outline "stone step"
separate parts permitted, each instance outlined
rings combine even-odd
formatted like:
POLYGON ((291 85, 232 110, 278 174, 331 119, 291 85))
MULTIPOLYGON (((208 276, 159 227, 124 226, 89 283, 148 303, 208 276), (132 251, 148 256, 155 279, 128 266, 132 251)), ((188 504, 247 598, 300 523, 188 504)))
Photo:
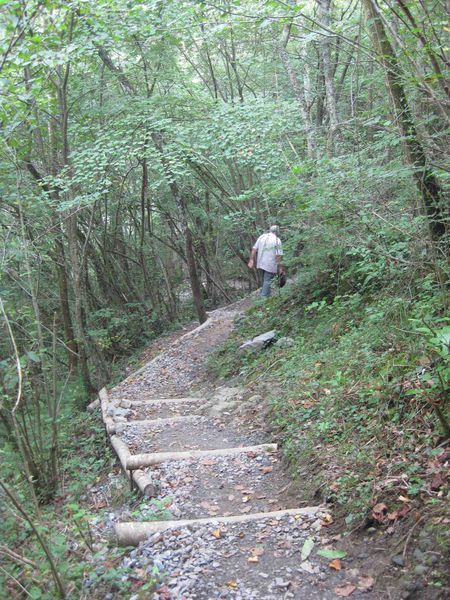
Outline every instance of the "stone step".
POLYGON ((324 508, 320 506, 308 507, 278 510, 277 511, 263 512, 217 517, 145 522, 127 522, 117 523, 114 528, 117 540, 120 545, 127 546, 137 545, 146 539, 151 535, 158 532, 163 532, 170 529, 175 529, 199 525, 216 527, 236 523, 243 523, 251 521, 266 519, 266 520, 277 519, 287 516, 297 517, 300 519, 303 517, 311 519, 316 517, 324 508))

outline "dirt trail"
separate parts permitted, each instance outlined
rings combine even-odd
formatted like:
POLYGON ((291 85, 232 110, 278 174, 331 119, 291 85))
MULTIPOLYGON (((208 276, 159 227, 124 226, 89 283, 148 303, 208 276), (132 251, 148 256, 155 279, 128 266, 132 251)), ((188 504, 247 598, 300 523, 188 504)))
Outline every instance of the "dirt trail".
POLYGON ((161 581, 151 596, 129 595, 132 600, 151 597, 155 600, 234 599, 246 600, 299 599, 329 599, 346 596, 351 589, 352 597, 381 598, 371 590, 370 576, 362 577, 358 569, 341 571, 330 569, 328 559, 319 556, 316 550, 332 547, 333 540, 326 540, 326 528, 331 517, 325 506, 306 507, 288 492, 290 481, 282 465, 276 446, 260 446, 271 442, 261 430, 242 418, 243 391, 235 388, 211 388, 207 378, 206 362, 209 354, 227 338, 232 329, 235 316, 250 304, 249 300, 211 313, 207 323, 183 336, 112 390, 104 409, 121 444, 126 444, 142 475, 151 480, 154 497, 141 501, 139 517, 132 521, 123 514, 115 517, 115 530, 120 544, 138 546, 123 560, 132 578, 145 573, 161 573, 161 581))

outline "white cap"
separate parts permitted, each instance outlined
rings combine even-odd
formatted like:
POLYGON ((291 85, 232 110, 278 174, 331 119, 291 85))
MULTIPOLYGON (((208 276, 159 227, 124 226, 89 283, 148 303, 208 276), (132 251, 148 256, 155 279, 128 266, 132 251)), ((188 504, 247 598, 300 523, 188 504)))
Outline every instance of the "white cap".
POLYGON ((271 233, 273 233, 277 234, 279 230, 279 227, 276 225, 271 225, 269 229, 271 233))

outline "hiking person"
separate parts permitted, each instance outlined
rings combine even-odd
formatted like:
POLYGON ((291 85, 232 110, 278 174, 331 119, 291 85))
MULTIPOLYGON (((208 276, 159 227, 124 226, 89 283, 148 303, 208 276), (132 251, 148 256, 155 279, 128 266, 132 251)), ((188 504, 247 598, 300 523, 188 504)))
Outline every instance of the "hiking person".
POLYGON ((248 267, 253 270, 256 257, 256 266, 262 277, 262 286, 260 294, 261 297, 269 297, 271 293, 271 280, 280 272, 285 272, 281 262, 283 253, 281 241, 278 236, 279 230, 278 225, 271 225, 268 232, 261 235, 257 240, 252 248, 250 258, 248 262, 248 267))

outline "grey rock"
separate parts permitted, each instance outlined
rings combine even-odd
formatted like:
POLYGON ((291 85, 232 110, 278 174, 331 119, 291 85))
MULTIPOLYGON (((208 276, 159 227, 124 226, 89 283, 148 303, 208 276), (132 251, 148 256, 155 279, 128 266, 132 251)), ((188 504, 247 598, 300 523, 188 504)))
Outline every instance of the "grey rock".
POLYGON ((424 552, 417 548, 416 548, 413 553, 414 558, 418 561, 420 561, 424 560, 425 556, 424 552))
POLYGON ((89 412, 93 412, 99 408, 100 404, 100 403, 99 399, 96 399, 88 405, 86 410, 89 412))
POLYGON ((264 344, 263 342, 253 341, 247 341, 240 346, 239 349, 241 352, 252 351, 262 350, 264 348, 264 344))
POLYGON ((399 555, 392 557, 391 561, 395 566, 402 567, 404 566, 404 560, 402 555, 399 555))
POLYGON ((428 570, 428 568, 427 566, 422 564, 419 564, 414 567, 414 573, 419 576, 422 576, 426 574, 428 570))
POLYGON ((117 417, 121 417, 125 418, 130 415, 130 410, 122 408, 115 408, 114 411, 114 415, 117 419, 117 417))
POLYGON ((438 555, 434 554, 429 554, 429 555, 425 557, 425 560, 426 564, 430 565, 434 565, 438 563, 439 563, 439 559, 438 555))
POLYGON ((274 585, 279 588, 282 588, 287 589, 291 584, 291 582, 289 581, 283 581, 283 579, 279 577, 276 577, 275 580, 274 585))
POLYGON ((120 402, 120 407, 127 409, 131 408, 132 404, 132 402, 128 400, 125 399, 120 402))
POLYGON ((275 330, 271 330, 254 338, 252 340, 244 342, 239 348, 240 351, 255 351, 262 350, 276 340, 276 334, 275 330))

